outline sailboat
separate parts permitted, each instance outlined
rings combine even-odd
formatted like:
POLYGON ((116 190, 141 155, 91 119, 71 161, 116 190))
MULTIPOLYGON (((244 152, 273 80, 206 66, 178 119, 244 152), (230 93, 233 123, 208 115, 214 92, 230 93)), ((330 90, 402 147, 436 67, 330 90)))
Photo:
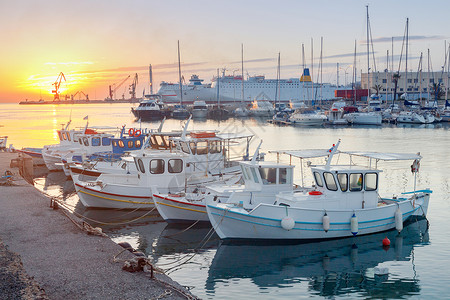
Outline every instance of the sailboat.
POLYGON ((179 40, 178 42, 178 62, 179 80, 180 100, 180 101, 179 105, 175 105, 172 113, 172 117, 178 119, 186 119, 188 118, 190 114, 188 110, 184 107, 183 102, 182 80, 181 71, 180 50, 179 40))

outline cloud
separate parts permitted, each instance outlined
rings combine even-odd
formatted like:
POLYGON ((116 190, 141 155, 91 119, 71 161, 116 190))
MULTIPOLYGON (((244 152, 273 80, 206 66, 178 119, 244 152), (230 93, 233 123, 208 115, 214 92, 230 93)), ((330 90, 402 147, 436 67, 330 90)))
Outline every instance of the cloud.
MULTIPOLYGON (((411 40, 442 40, 447 38, 445 36, 437 35, 428 36, 420 35, 416 35, 414 36, 409 36, 408 39, 411 40)), ((403 40, 403 36, 395 36, 393 37, 380 37, 373 39, 373 43, 381 43, 392 42, 392 38, 395 41, 401 41, 403 40)), ((362 44, 366 44, 368 42, 365 40, 359 42, 362 44)))
MULTIPOLYGON (((248 60, 244 60, 244 63, 253 63, 268 62, 272 62, 276 61, 276 58, 262 58, 258 59, 254 59, 248 60)), ((241 61, 233 61, 231 62, 228 63, 231 64, 241 63, 241 61)))
POLYGON ((58 63, 54 62, 46 62, 45 65, 91 65, 95 63, 88 61, 86 62, 56 62, 58 63))
MULTIPOLYGON (((332 58, 339 58, 352 57, 356 54, 353 52, 351 53, 338 54, 336 55, 326 56, 322 57, 325 59, 332 58)), ((367 55, 367 52, 358 52, 357 51, 356 56, 360 56, 367 55)), ((370 52, 371 55, 374 53, 370 52)))

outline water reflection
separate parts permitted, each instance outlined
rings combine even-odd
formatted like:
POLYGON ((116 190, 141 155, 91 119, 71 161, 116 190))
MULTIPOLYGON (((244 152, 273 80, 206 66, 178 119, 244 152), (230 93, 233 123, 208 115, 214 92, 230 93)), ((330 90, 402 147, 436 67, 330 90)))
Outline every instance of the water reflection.
POLYGON ((206 283, 207 294, 213 294, 223 286, 223 282, 234 281, 238 279, 249 279, 260 288, 278 287, 276 288, 291 287, 302 281, 308 281, 308 293, 324 296, 338 295, 352 293, 360 295, 380 297, 400 297, 411 294, 417 294, 420 290, 419 280, 415 278, 389 278, 390 275, 379 276, 374 274, 373 268, 384 262, 397 261, 410 261, 415 247, 427 244, 429 240, 426 220, 421 220, 405 227, 400 235, 395 231, 366 236, 315 243, 292 245, 272 245, 220 244, 210 266, 206 283), (391 241, 390 249, 383 249, 381 242, 386 235, 391 241))

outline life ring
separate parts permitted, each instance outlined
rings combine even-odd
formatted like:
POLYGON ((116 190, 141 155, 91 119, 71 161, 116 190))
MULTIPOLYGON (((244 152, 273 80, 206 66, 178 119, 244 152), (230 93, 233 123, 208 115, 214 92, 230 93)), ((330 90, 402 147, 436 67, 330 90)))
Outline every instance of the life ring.
POLYGON ((129 137, 130 136, 133 136, 135 132, 135 129, 134 128, 130 128, 128 132, 129 137))
POLYGON ((138 129, 134 132, 133 136, 135 137, 139 137, 141 135, 141 131, 142 130, 138 129))
POLYGON ((322 192, 318 191, 311 191, 310 190, 309 195, 322 195, 322 192))

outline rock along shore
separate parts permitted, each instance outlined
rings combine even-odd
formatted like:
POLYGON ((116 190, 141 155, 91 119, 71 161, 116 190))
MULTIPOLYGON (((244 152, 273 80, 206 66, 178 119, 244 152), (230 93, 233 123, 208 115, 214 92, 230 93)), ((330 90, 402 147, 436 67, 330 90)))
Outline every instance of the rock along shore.
POLYGON ((7 170, 13 173, 11 186, 3 177, 0 181, 0 299, 159 299, 195 299, 197 298, 164 274, 155 273, 155 279, 151 279, 148 272, 138 272, 132 273, 122 270, 123 261, 136 258, 131 252, 126 251, 107 237, 87 234, 72 223, 61 211, 50 208, 50 200, 18 175, 18 170, 9 168, 11 159, 17 158, 17 153, 1 153, 0 154, 0 174, 2 178, 7 170))

